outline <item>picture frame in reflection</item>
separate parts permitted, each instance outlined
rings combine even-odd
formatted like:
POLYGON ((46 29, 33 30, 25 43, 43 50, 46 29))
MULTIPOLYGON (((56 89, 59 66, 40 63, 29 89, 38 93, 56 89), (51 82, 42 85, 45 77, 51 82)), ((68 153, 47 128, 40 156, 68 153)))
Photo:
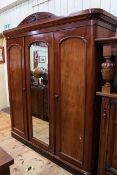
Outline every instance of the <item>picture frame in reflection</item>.
POLYGON ((39 63, 45 63, 46 61, 46 56, 39 56, 39 63))

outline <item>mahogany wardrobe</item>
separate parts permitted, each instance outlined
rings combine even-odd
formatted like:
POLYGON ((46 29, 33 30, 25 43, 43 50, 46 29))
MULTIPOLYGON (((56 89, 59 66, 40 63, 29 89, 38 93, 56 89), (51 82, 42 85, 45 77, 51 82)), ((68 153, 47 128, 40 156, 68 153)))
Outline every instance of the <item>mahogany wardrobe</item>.
POLYGON ((59 17, 47 12, 39 12, 31 15, 26 18, 15 28, 3 32, 7 43, 7 52, 9 91, 11 112, 12 136, 63 166, 67 168, 75 174, 88 175, 96 175, 98 160, 98 147, 99 137, 100 115, 100 98, 96 99, 96 88, 100 86, 97 80, 97 63, 98 53, 96 53, 95 40, 102 37, 111 37, 115 36, 117 23, 117 19, 106 11, 99 9, 90 9, 74 13, 66 17, 59 17))

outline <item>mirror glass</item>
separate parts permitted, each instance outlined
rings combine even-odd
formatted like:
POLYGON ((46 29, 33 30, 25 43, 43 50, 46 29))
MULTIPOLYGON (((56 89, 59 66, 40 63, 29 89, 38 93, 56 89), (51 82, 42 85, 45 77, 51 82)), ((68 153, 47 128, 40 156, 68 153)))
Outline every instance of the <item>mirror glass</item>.
POLYGON ((48 108, 48 43, 42 42, 37 42, 33 44, 32 44, 30 48, 30 83, 31 99, 31 103, 32 119, 33 137, 49 145, 49 127, 48 108))

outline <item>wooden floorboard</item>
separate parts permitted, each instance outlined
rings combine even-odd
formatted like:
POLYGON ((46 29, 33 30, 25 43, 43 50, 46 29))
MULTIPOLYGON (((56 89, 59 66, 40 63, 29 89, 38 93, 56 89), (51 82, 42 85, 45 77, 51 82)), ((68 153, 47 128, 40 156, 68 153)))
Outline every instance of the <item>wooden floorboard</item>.
POLYGON ((1 111, 0 114, 0 146, 6 151, 14 158, 14 162, 15 162, 10 168, 11 175, 71 175, 71 173, 67 172, 67 171, 55 164, 46 158, 37 153, 31 149, 15 139, 11 137, 10 130, 10 118, 9 114, 5 113, 1 111))

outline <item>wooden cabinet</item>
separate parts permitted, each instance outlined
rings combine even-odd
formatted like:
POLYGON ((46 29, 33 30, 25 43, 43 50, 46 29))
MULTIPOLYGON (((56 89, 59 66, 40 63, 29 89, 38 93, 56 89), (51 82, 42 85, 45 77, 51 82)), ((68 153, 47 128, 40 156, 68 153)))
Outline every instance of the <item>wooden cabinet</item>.
POLYGON ((37 13, 30 16, 23 20, 18 27, 9 31, 5 31, 4 34, 6 36, 8 49, 7 48, 8 61, 9 85, 13 128, 12 135, 45 155, 45 154, 62 164, 70 168, 74 174, 78 173, 87 175, 91 174, 96 175, 97 169, 97 165, 98 139, 99 135, 98 131, 99 125, 99 119, 97 116, 98 110, 96 107, 95 97, 96 89, 96 54, 94 44, 95 38, 106 37, 115 35, 117 21, 111 14, 99 9, 92 9, 73 14, 67 17, 56 17, 55 15, 48 13, 37 13), (40 113, 41 111, 42 117, 35 117, 35 113, 40 113), (43 120, 45 113, 48 119, 43 120), (43 91, 39 91, 42 87, 43 91))
POLYGON ((116 175, 117 173, 117 100, 113 98, 105 97, 103 97, 102 100, 102 107, 101 120, 100 137, 100 147, 99 158, 98 171, 98 175, 112 175, 110 174, 116 175))
POLYGON ((44 120, 48 120, 49 118, 47 112, 48 114, 48 87, 46 87, 43 89, 36 88, 32 86, 31 89, 32 103, 31 101, 32 114, 38 117, 43 119, 44 120))
POLYGON ((31 105, 32 110, 32 114, 40 118, 43 117, 44 109, 44 105, 43 101, 44 97, 44 93, 43 89, 36 88, 32 86, 31 89, 31 94, 32 98, 31 96, 32 100, 31 105))
MULTIPOLYGON (((103 50, 103 54, 102 52, 103 58, 100 54, 99 62, 100 58, 101 58, 101 62, 104 62, 105 64, 103 57, 105 58, 108 56, 108 58, 113 61, 108 62, 113 64, 111 65, 113 66, 114 64, 116 70, 114 74, 113 75, 113 80, 112 78, 110 82, 108 78, 107 79, 111 85, 111 86, 104 87, 104 82, 100 83, 101 86, 102 84, 102 90, 97 92, 96 94, 99 96, 101 96, 101 102, 102 100, 101 107, 101 115, 100 134, 99 148, 98 165, 98 175, 116 175, 117 173, 117 96, 116 92, 117 92, 116 86, 117 80, 116 82, 117 76, 116 71, 117 71, 117 46, 117 38, 115 37, 111 38, 101 38, 97 40, 96 41, 98 47, 97 52, 100 50, 103 50), (108 91, 111 90, 111 92, 108 91), (103 91, 105 90, 106 92, 103 91)), ((110 70, 109 74, 111 72, 110 70)), ((101 67, 101 63, 100 66, 101 67)))

